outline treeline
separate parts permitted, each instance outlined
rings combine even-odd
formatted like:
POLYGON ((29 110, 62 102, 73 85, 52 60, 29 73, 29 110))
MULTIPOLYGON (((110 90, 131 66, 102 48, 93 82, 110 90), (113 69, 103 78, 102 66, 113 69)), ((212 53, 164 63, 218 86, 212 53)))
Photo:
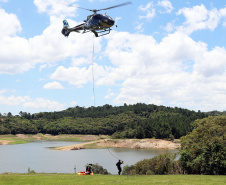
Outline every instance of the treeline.
POLYGON ((167 153, 167 154, 157 156, 151 159, 145 159, 136 163, 135 165, 125 166, 122 174, 127 175, 140 175, 173 174, 192 174, 215 175, 226 175, 226 116, 217 116, 196 120, 193 124, 194 128, 192 132, 185 136, 181 138, 180 160, 175 160, 176 155, 167 153))
POLYGON ((18 116, 13 116, 10 112, 6 115, 0 115, 0 134, 33 134, 38 133, 58 135, 59 134, 104 134, 111 135, 115 138, 170 138, 179 138, 192 131, 193 127, 191 123, 197 119, 201 119, 207 117, 206 113, 192 111, 185 109, 174 107, 176 108, 138 103, 134 105, 113 106, 109 105, 85 108, 77 106, 73 108, 69 108, 63 111, 55 112, 43 112, 32 114, 21 111, 18 116))

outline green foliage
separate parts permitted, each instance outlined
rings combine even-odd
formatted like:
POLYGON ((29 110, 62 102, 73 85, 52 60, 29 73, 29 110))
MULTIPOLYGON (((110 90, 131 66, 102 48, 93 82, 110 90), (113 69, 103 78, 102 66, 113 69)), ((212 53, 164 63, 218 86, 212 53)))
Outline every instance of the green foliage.
POLYGON ((180 158, 181 164, 186 173, 191 174, 205 174, 216 175, 226 175, 226 139, 225 141, 226 135, 226 116, 220 116, 216 117, 210 117, 194 121, 194 130, 188 135, 181 138, 181 150, 180 152, 181 156, 180 158))
POLYGON ((96 163, 97 164, 93 164, 92 166, 92 170, 94 174, 99 174, 106 175, 111 174, 109 172, 100 165, 96 163))
POLYGON ((30 167, 28 167, 28 174, 35 174, 36 172, 35 171, 30 169, 30 167))
POLYGON ((128 166, 130 165, 127 165, 123 167, 122 175, 135 175, 136 174, 135 171, 135 166, 134 165, 128 166))
POLYGON ((140 103, 133 105, 127 105, 115 107, 108 105, 86 108, 77 106, 73 108, 68 108, 67 110, 56 112, 43 112, 35 114, 26 113, 21 111, 18 116, 14 116, 10 113, 4 116, 1 115, 0 120, 0 134, 34 134, 39 133, 56 135, 63 134, 92 134, 97 135, 102 134, 107 135, 111 135, 115 138, 155 138, 159 139, 166 138, 175 138, 177 139, 185 135, 192 130, 192 122, 197 119, 207 117, 204 113, 192 111, 186 109, 165 107, 165 106, 148 105, 140 103))
POLYGON ((182 170, 181 171, 181 167, 178 161, 175 161, 176 154, 173 154, 167 153, 163 155, 159 155, 151 159, 145 159, 136 163, 135 165, 129 166, 125 166, 123 169, 123 170, 122 174, 127 175, 157 175, 176 174, 181 174, 182 170))
POLYGON ((226 111, 220 112, 222 111, 218 111, 214 110, 216 111, 212 111, 205 113, 209 116, 226 116, 226 111))

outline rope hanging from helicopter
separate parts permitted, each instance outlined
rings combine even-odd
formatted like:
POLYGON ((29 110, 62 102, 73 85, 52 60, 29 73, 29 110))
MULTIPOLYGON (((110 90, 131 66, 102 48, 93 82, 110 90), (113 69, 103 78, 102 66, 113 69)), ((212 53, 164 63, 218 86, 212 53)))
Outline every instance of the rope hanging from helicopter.
MULTIPOLYGON (((95 46, 94 48, 95 44, 94 39, 95 39, 95 35, 93 35, 93 44, 92 59, 92 75, 93 85, 93 89, 94 103, 94 108, 96 106, 95 93, 95 83, 94 68, 94 56, 95 46)), ((110 148, 107 148, 107 149, 111 156, 119 160, 121 159, 117 157, 110 151, 110 148)))
POLYGON ((93 37, 93 46, 92 59, 92 71, 93 85, 93 97, 94 95, 93 99, 94 97, 94 108, 96 106, 95 93, 95 84, 94 71, 94 34, 93 37))
POLYGON ((112 154, 112 153, 109 148, 107 148, 108 152, 115 158, 119 160, 121 159, 119 158, 112 154))

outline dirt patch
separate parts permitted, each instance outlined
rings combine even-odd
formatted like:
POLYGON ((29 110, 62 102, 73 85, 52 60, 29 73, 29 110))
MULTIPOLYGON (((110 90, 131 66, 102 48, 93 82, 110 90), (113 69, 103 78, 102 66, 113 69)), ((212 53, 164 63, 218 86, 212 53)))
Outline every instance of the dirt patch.
POLYGON ((92 141, 100 139, 100 137, 96 135, 76 135, 76 137, 83 141, 92 141))
MULTIPOLYGON (((75 139, 83 141, 92 141, 97 140, 101 138, 101 136, 95 135, 74 135, 70 134, 72 135, 67 134, 63 135, 58 135, 54 136, 49 134, 45 134, 44 136, 43 134, 44 141, 45 139, 45 138, 49 140, 59 140, 72 139, 74 138, 75 139)), ((108 136, 104 136, 102 137, 106 137, 108 136)))
POLYGON ((19 140, 23 141, 28 142, 39 140, 43 140, 58 141, 95 141, 101 139, 105 139, 109 137, 110 136, 104 135, 79 135, 67 134, 59 135, 41 134, 33 134, 35 135, 29 134, 18 134, 14 135, 1 135, 0 140, 0 145, 6 145, 10 143, 11 142, 16 142, 13 140, 19 140))
POLYGON ((96 146, 96 148, 108 148, 106 147, 113 148, 125 148, 144 149, 150 148, 161 149, 176 149, 180 148, 180 143, 176 142, 169 141, 157 139, 140 139, 142 140, 134 139, 119 139, 115 140, 111 139, 101 139, 103 140, 94 141, 80 144, 68 146, 60 147, 56 149, 59 150, 76 150, 89 148, 89 146, 96 146))
POLYGON ((28 137, 28 135, 22 134, 16 134, 17 137, 23 139, 27 139, 28 137))
POLYGON ((11 143, 11 142, 15 142, 14 141, 6 140, 0 140, 0 145, 7 145, 11 143))

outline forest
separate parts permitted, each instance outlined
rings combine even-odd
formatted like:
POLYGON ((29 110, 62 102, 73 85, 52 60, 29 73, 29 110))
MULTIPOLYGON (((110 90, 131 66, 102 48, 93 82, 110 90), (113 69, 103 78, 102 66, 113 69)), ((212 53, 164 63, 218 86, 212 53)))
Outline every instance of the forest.
POLYGON ((38 133, 58 135, 61 134, 95 134, 93 135, 105 134, 110 135, 114 138, 136 138, 143 139, 141 138, 172 139, 177 139, 188 134, 193 128, 192 124, 195 120, 204 118, 208 116, 207 114, 199 111, 197 112, 186 109, 176 107, 156 106, 158 105, 138 103, 133 105, 113 106, 107 104, 102 106, 85 108, 77 106, 62 111, 54 112, 43 112, 32 114, 25 112, 19 112, 19 115, 13 116, 10 112, 4 115, 0 114, 0 134, 34 134, 38 133))

